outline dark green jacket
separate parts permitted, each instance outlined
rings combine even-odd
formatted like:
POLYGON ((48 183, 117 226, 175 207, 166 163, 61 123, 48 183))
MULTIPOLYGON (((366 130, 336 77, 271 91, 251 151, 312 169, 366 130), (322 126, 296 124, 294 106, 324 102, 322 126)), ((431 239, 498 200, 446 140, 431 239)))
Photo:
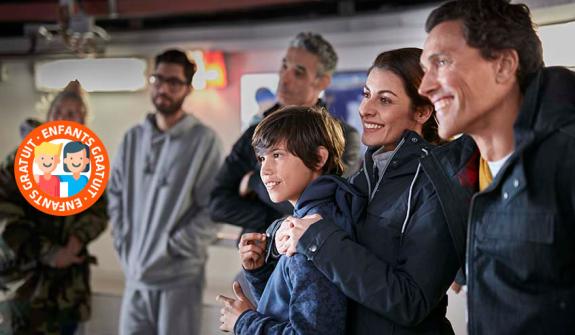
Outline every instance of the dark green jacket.
POLYGON ((17 188, 14 176, 14 161, 15 151, 0 166, 0 286, 4 288, 0 294, 0 334, 60 334, 60 324, 64 323, 85 321, 89 318, 91 298, 89 264, 95 262, 95 258, 88 255, 86 247, 81 252, 86 262, 63 269, 57 269, 49 266, 47 261, 54 252, 67 244, 69 237, 73 234, 86 245, 97 237, 105 230, 108 220, 106 209, 106 197, 102 196, 92 207, 79 214, 66 217, 58 217, 42 213, 27 203, 17 188))

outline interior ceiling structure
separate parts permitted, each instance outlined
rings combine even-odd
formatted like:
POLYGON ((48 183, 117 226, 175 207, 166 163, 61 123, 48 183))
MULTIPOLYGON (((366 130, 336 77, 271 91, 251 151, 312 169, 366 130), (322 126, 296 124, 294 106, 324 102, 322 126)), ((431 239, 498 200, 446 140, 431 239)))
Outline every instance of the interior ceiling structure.
POLYGON ((110 33, 149 30, 161 28, 178 28, 224 24, 249 24, 256 21, 261 22, 277 20, 287 20, 345 16, 367 13, 374 13, 432 3, 438 0, 335 0, 219 0, 215 1, 197 0, 175 0, 169 1, 159 0, 0 0, 0 37, 21 37, 26 35, 26 26, 32 24, 55 24, 61 19, 61 3, 73 3, 88 16, 94 19, 96 25, 110 33))
MULTIPOLYGON (((244 44, 254 36, 273 40, 274 36, 283 36, 282 27, 297 25, 303 22, 325 32, 339 33, 346 36, 362 30, 362 35, 377 28, 397 32, 408 40, 414 25, 422 25, 429 10, 443 0, 169 0, 0 0, 0 58, 66 54, 72 53, 79 56, 104 55, 110 46, 129 41, 135 43, 164 42, 185 36, 185 41, 208 42, 216 37, 235 41, 241 35, 244 44), (333 27, 322 29, 331 23, 333 27)), ((536 22, 545 24, 575 21, 575 0, 511 0, 527 3, 535 15, 536 22)), ((390 39, 385 42, 394 44, 390 39)))

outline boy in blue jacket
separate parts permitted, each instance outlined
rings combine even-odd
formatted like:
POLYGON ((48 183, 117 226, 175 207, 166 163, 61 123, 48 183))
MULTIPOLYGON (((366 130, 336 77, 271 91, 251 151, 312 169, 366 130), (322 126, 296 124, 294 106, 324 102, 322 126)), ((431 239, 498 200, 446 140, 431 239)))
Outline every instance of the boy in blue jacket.
MULTIPOLYGON (((313 214, 331 218, 353 237, 353 225, 362 215, 366 199, 340 176, 343 169, 341 158, 344 146, 342 128, 324 109, 291 106, 268 116, 256 128, 252 142, 261 165, 260 175, 273 202, 289 201, 294 207, 293 217, 299 218, 313 214)), ((289 334, 344 334, 347 307, 346 298, 337 287, 321 274, 305 256, 297 254, 292 257, 280 257, 276 264, 264 261, 266 252, 266 234, 250 233, 242 236, 239 247, 244 271, 252 292, 258 300, 258 307, 254 307, 244 295, 237 281, 232 285, 237 299, 218 296, 218 300, 224 306, 221 310, 221 330, 234 332, 238 335, 289 334)))

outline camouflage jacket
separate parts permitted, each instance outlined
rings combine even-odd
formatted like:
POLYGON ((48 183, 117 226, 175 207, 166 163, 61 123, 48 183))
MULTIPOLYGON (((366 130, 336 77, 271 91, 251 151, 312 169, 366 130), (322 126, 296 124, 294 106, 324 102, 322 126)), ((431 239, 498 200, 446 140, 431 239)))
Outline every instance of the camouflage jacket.
POLYGON ((27 203, 19 191, 14 178, 14 161, 15 151, 0 166, 0 281, 0 334, 60 334, 60 324, 84 321, 89 318, 91 293, 90 286, 90 263, 95 263, 95 258, 88 255, 86 245, 100 235, 107 227, 106 199, 105 194, 90 208, 79 214, 66 217, 58 217, 42 213, 27 203), (80 255, 86 256, 83 263, 60 269, 49 266, 45 260, 57 250, 67 244, 69 237, 73 234, 85 245, 80 255))

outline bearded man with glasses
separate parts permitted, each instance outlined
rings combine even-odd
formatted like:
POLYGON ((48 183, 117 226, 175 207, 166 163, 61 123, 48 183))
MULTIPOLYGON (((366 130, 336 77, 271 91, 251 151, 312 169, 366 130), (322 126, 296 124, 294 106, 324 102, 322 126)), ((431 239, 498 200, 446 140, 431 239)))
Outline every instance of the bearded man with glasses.
POLYGON ((201 123, 196 117, 185 112, 182 107, 184 100, 192 91, 191 83, 196 69, 184 52, 177 50, 167 50, 156 57, 154 72, 149 78, 151 99, 157 111, 148 115, 143 123, 134 127, 127 132, 114 160, 108 191, 109 205, 108 209, 113 229, 114 245, 119 255, 125 274, 126 282, 120 317, 120 334, 200 334, 205 263, 207 259, 207 247, 213 239, 216 227, 209 219, 208 198, 214 179, 213 172, 219 167, 221 155, 221 145, 214 131, 201 123))

